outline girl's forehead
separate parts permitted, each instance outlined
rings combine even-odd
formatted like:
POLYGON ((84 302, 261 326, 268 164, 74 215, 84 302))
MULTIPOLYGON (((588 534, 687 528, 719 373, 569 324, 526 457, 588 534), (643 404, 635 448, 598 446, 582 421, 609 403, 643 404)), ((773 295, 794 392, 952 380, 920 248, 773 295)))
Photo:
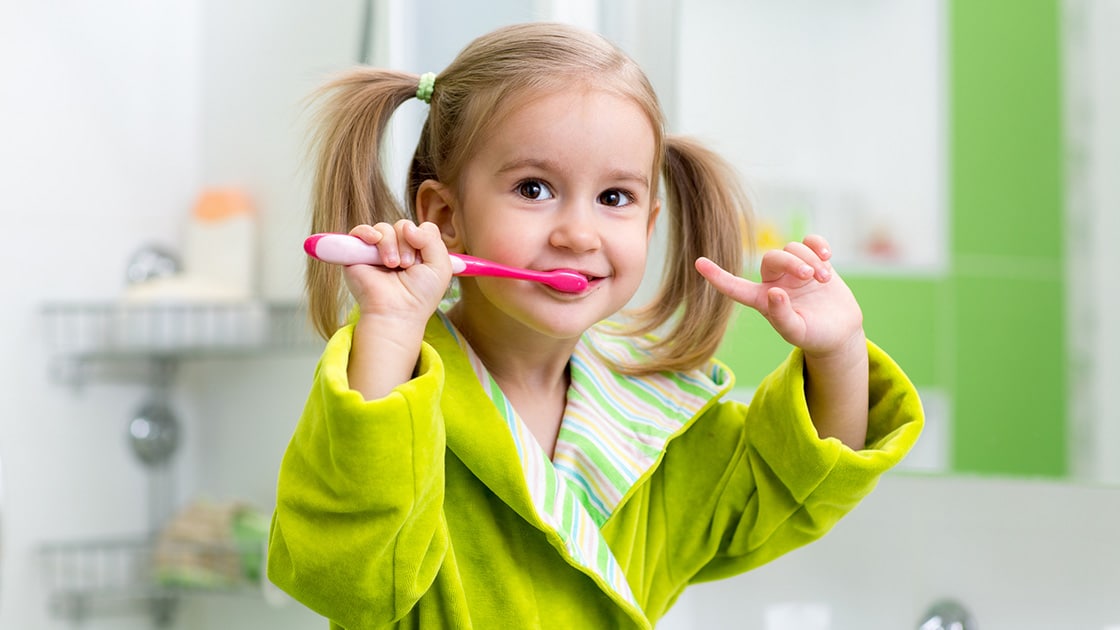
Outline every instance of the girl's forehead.
POLYGON ((623 124, 637 135, 647 137, 652 144, 658 141, 655 124, 642 104, 635 99, 618 91, 583 85, 573 88, 536 91, 523 90, 514 97, 504 99, 493 111, 478 137, 482 144, 501 139, 510 134, 529 134, 549 136, 556 140, 566 140, 571 132, 578 132, 590 127, 600 127, 606 134, 615 130, 606 121, 623 124))
POLYGON ((657 165, 657 150, 654 128, 644 110, 632 100, 608 91, 598 90, 584 93, 554 92, 506 106, 506 115, 494 120, 489 132, 480 137, 466 166, 467 170, 479 174, 520 176, 528 171, 548 178, 588 177, 596 180, 631 181, 637 186, 652 188, 657 165))

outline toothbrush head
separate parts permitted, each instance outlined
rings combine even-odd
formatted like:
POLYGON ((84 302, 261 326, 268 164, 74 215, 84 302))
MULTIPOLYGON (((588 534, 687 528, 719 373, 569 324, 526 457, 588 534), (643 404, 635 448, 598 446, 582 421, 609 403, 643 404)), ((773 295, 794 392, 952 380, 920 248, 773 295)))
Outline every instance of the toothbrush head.
POLYGON ((555 270, 557 271, 547 272, 539 281, 561 292, 576 293, 580 293, 587 289, 589 284, 587 278, 583 275, 577 272, 569 270, 555 270))

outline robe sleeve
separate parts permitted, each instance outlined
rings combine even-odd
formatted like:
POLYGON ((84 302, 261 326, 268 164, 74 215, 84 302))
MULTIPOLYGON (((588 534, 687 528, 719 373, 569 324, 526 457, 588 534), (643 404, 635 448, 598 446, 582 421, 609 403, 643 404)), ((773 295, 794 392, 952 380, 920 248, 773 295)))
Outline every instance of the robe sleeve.
POLYGON ((318 365, 308 400, 281 463, 268 550, 268 577, 276 585, 309 608, 347 628, 381 627, 406 614, 435 579, 450 544, 443 512, 445 435, 439 400, 444 378, 443 366, 437 352, 425 343, 422 348, 415 377, 383 398, 368 402, 348 385, 347 368, 354 326, 343 327, 328 343, 318 365))
POLYGON ((870 376, 868 434, 865 448, 853 451, 836 438, 820 439, 811 421, 804 393, 804 359, 799 349, 761 383, 748 407, 736 402, 723 403, 712 412, 724 416, 716 421, 735 425, 731 463, 718 480, 716 499, 710 503, 710 519, 699 550, 703 562, 693 565, 692 582, 717 579, 751 570, 785 553, 820 538, 877 486, 878 479, 905 456, 917 439, 923 424, 923 413, 916 389, 898 366, 882 350, 869 342, 870 376))

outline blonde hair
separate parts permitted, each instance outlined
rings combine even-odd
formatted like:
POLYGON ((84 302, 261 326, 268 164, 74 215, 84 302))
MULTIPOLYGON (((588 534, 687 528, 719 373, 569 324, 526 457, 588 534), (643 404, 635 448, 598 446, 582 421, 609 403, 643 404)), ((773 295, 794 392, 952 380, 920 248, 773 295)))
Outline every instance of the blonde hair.
MULTIPOLYGON (((347 232, 357 224, 415 218, 415 198, 419 185, 429 178, 455 188, 464 167, 500 114, 520 97, 570 87, 573 81, 631 99, 648 115, 655 137, 655 162, 650 169, 664 178, 669 232, 667 258, 660 290, 650 305, 634 312, 624 335, 662 334, 651 345, 652 359, 639 365, 615 365, 621 371, 634 374, 700 368, 714 355, 730 320, 735 304, 712 288, 693 268, 695 259, 703 255, 736 274, 743 269, 744 244, 750 242, 750 206, 733 169, 720 157, 691 139, 666 135, 664 115, 650 81, 632 59, 601 36, 565 25, 537 22, 500 28, 471 42, 437 78, 428 113, 408 172, 406 212, 385 180, 381 150, 383 137, 393 112, 416 94, 419 75, 371 68, 355 68, 327 83, 317 94, 322 103, 316 121, 312 232, 347 232)), ((337 330, 348 298, 338 268, 308 259, 306 279, 311 320, 321 336, 328 337, 337 330)), ((656 176, 651 197, 658 196, 656 176)))

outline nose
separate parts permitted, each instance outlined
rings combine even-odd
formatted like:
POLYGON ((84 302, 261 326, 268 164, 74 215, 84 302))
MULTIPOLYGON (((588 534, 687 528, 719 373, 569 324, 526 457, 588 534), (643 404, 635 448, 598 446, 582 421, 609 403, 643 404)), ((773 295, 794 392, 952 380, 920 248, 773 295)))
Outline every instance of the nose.
POLYGON ((555 247, 566 249, 579 253, 597 250, 601 245, 601 240, 599 228, 594 209, 584 204, 572 204, 557 216, 557 222, 550 235, 550 244, 555 247))

